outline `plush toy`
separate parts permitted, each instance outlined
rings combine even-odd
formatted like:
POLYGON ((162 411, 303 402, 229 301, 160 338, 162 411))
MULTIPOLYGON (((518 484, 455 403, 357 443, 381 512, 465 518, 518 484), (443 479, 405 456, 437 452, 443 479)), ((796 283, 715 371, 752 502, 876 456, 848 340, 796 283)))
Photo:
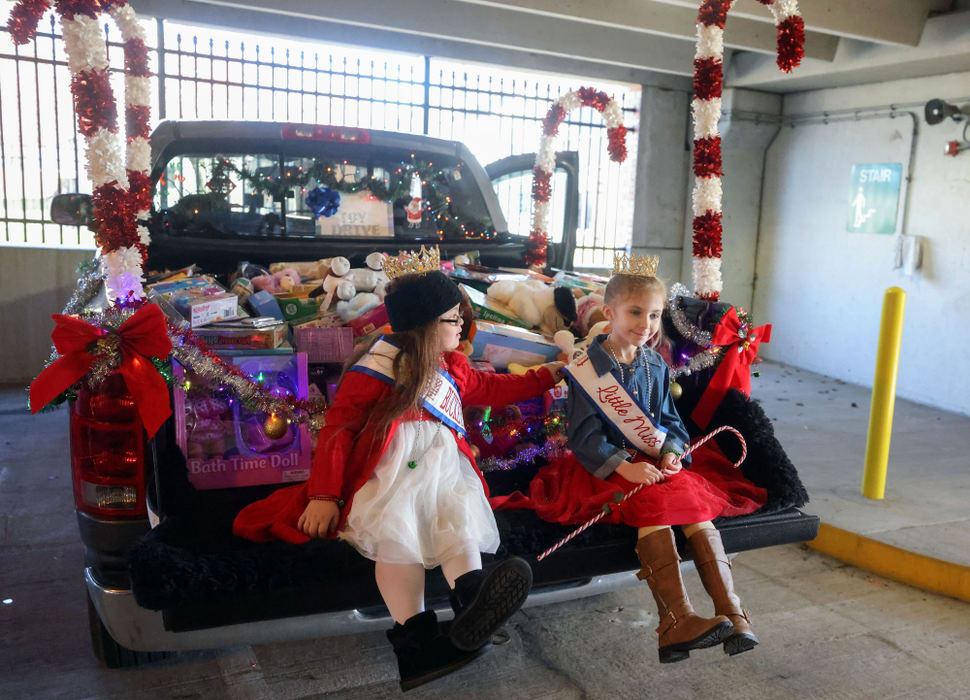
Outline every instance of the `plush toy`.
POLYGON ((288 262, 283 262, 271 263, 269 267, 269 273, 279 272, 288 269, 294 270, 302 277, 313 280, 322 279, 327 276, 330 270, 331 259, 327 258, 314 261, 288 262))
POLYGON ((300 275, 295 269, 290 268, 286 268, 268 275, 258 275, 250 280, 257 291, 264 290, 274 294, 279 293, 285 293, 290 291, 302 281, 300 275))
POLYGON ((320 292, 327 295, 321 307, 328 310, 335 296, 337 300, 336 309, 338 314, 347 323, 381 304, 383 297, 383 285, 386 285, 387 279, 382 270, 377 270, 383 257, 381 253, 373 253, 367 256, 367 268, 351 268, 349 260, 341 255, 330 260, 329 273, 318 290, 311 291, 311 296, 317 296, 320 292))
POLYGON ((547 335, 552 335, 558 331, 566 328, 576 320, 576 305, 575 298, 570 290, 564 287, 553 287, 538 280, 526 280, 524 281, 498 281, 488 287, 487 296, 511 309, 517 317, 533 328, 537 328, 547 335))
POLYGON ((375 294, 371 292, 363 292, 355 295, 350 299, 338 301, 336 308, 338 314, 346 323, 360 316, 378 306, 382 303, 381 299, 375 294))
POLYGON ((385 253, 375 252, 368 255, 365 259, 366 267, 374 272, 376 276, 376 283, 374 287, 373 292, 383 301, 387 284, 389 280, 383 269, 383 261, 387 258, 385 253))
POLYGON ((580 337, 584 337, 588 335, 590 329, 596 324, 606 320, 603 310, 604 298, 601 294, 593 292, 580 297, 576 302, 577 318, 575 325, 575 329, 580 337))
POLYGON ((604 333, 608 333, 610 329, 610 325, 608 321, 604 320, 593 325, 582 340, 577 341, 573 333, 567 330, 561 330, 556 332, 553 337, 554 344, 562 351, 557 357, 558 360, 568 363, 571 362, 576 353, 585 349, 596 336, 604 333))

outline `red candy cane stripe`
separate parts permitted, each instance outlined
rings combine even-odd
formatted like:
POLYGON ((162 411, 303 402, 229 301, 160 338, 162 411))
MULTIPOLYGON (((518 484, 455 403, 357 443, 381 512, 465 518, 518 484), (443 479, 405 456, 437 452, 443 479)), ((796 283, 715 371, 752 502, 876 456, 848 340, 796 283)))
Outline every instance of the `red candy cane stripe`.
MULTIPOLYGON (((740 457, 734 464, 735 469, 744 461, 747 455, 746 442, 738 430, 730 426, 721 426, 694 443, 680 456, 685 457, 721 432, 730 431, 737 437, 741 445, 742 453, 740 457)), ((536 561, 541 561, 607 515, 609 513, 608 506, 604 503, 604 508, 601 512, 539 555, 536 561)), ((616 504, 617 507, 640 491, 647 484, 639 484, 631 490, 616 504)))
POLYGON ((533 173, 533 223, 525 259, 529 266, 541 266, 545 264, 548 241, 548 222, 551 193, 551 181, 555 167, 555 139, 562 122, 570 111, 585 106, 593 107, 602 114, 607 125, 608 151, 611 161, 622 162, 626 157, 626 129, 622 122, 622 111, 618 103, 605 93, 590 87, 584 87, 577 90, 566 93, 553 102, 543 120, 542 137, 533 173))
MULTIPOLYGON (((723 286, 721 274, 722 231, 721 222, 722 188, 721 143, 717 125, 721 114, 721 99, 723 88, 723 31, 732 0, 705 0, 699 8, 697 23, 697 41, 694 64, 694 99, 692 105, 694 121, 694 163, 695 185, 693 195, 693 228, 694 232, 692 266, 696 297, 717 301, 723 286)), ((796 0, 758 0, 772 12, 777 29, 777 63, 782 70, 788 72, 798 65, 804 54, 804 22, 799 14, 796 0)))

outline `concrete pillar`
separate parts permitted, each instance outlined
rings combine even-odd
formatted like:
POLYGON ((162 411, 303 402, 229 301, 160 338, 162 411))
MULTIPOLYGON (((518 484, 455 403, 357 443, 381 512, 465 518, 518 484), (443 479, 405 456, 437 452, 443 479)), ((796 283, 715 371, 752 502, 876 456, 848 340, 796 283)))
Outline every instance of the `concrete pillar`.
MULTIPOLYGON (((753 296, 755 264, 760 214, 765 152, 779 131, 778 118, 781 112, 782 99, 780 95, 749 90, 726 89, 722 98, 722 117, 718 125, 722 140, 723 186, 722 209, 724 234, 722 241, 722 285, 721 300, 750 310, 753 296)), ((684 230, 684 254, 682 272, 687 285, 692 288, 691 271, 692 221, 691 200, 693 177, 691 172, 686 198, 687 213, 684 230)))
POLYGON ((644 86, 642 93, 637 152, 637 174, 635 192, 632 244, 633 253, 641 255, 661 255, 659 276, 670 284, 681 280, 682 257, 684 253, 682 235, 688 212, 685 208, 685 191, 689 182, 690 154, 688 136, 690 94, 683 92, 654 87, 644 86))

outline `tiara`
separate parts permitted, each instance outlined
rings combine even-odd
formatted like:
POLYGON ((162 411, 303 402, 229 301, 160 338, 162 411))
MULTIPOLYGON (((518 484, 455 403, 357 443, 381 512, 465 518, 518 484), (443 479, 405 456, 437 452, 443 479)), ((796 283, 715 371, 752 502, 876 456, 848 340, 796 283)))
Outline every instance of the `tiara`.
POLYGON ((396 257, 388 257, 382 262, 383 270, 389 279, 394 279, 402 275, 412 273, 422 274, 434 271, 440 270, 440 256, 438 246, 427 250, 423 244, 419 252, 401 253, 396 257))
POLYGON ((641 256, 635 255, 629 256, 625 253, 621 254, 615 252, 613 275, 621 274, 645 277, 653 277, 656 275, 659 263, 659 256, 641 256))

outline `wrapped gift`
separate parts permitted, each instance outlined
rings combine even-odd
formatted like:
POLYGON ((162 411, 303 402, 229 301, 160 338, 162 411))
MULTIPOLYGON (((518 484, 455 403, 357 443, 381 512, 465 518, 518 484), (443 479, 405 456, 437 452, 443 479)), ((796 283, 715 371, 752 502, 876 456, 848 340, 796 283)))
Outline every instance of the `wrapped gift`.
MULTIPOLYGON (((176 377, 190 379, 188 391, 177 387, 175 394, 176 439, 185 456, 189 481, 198 489, 215 489, 303 481, 309 477, 312 448, 309 432, 305 424, 288 424, 280 434, 274 429, 269 415, 251 411, 216 380, 199 376, 176 365, 176 377)), ((232 357, 233 363, 248 376, 260 381, 276 395, 307 399, 308 380, 306 354, 297 353, 286 355, 247 355, 232 357)))

